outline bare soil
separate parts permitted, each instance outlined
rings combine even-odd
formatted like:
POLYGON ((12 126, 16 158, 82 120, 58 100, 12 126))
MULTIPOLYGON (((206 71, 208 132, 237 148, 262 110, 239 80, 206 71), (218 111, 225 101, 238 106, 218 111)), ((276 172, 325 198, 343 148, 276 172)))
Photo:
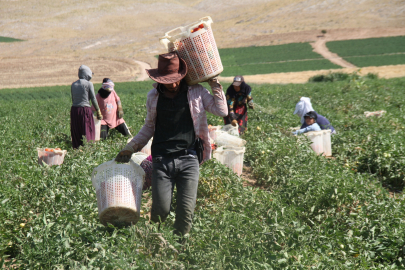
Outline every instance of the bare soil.
POLYGON ((322 38, 321 38, 316 41, 317 42, 311 43, 312 48, 313 46, 313 51, 323 56, 324 58, 337 65, 339 65, 345 68, 356 68, 356 66, 346 61, 335 53, 330 52, 328 48, 326 46, 326 40, 322 38))
MULTIPOLYGON (((155 55, 166 51, 158 41, 164 33, 178 26, 187 24, 207 15, 211 16, 214 21, 213 28, 217 44, 220 48, 231 47, 261 46, 297 42, 313 42, 321 45, 322 41, 405 35, 405 2, 401 0, 367 0, 354 3, 348 0, 277 0, 273 1, 263 0, 240 1, 236 0, 169 0, 161 1, 153 0, 131 1, 127 0, 86 2, 77 0, 67 1, 33 0, 2 0, 0 4, 0 35, 27 40, 23 42, 9 43, 0 43, 0 88, 9 88, 57 85, 67 85, 76 80, 78 67, 82 64, 88 65, 94 72, 93 82, 101 82, 102 78, 108 77, 115 81, 130 81, 146 79, 144 69, 149 66, 156 67, 157 61, 155 55), (328 32, 324 35, 320 34, 322 29, 328 32)), ((262 82, 290 83, 307 81, 308 73, 300 73, 260 75, 256 80, 262 82)), ((375 68, 381 77, 402 76, 403 66, 394 66, 389 68, 375 68)), ((326 56, 332 60, 336 56, 326 56)))

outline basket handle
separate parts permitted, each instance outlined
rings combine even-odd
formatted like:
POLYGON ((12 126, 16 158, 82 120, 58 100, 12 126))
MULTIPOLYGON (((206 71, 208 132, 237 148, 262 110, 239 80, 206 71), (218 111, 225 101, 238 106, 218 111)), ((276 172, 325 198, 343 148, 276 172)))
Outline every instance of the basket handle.
POLYGON ((195 26, 200 24, 202 23, 208 26, 209 27, 213 22, 213 21, 210 16, 207 16, 200 18, 198 22, 195 22, 186 26, 182 27, 178 27, 165 33, 165 36, 159 39, 166 39, 170 40, 171 36, 172 33, 179 30, 181 31, 183 35, 186 33, 187 33, 189 37, 190 31, 190 29, 195 27, 195 26))
POLYGON ((169 39, 171 38, 171 34, 176 31, 179 30, 182 32, 184 32, 184 28, 186 27, 178 27, 165 33, 165 36, 159 39, 169 39))

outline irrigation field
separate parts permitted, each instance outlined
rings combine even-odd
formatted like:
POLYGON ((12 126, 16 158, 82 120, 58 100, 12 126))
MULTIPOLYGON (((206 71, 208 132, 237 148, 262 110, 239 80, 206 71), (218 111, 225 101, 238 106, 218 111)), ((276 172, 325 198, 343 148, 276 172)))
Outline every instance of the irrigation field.
MULTIPOLYGON (((33 269, 289 269, 399 269, 404 267, 405 202, 402 193, 388 194, 403 190, 404 183, 405 153, 404 130, 405 78, 388 80, 353 77, 346 81, 297 85, 253 85, 253 97, 257 105, 255 111, 249 111, 249 129, 244 138, 248 141, 245 162, 250 167, 262 188, 243 187, 243 181, 230 170, 214 161, 207 162, 201 168, 198 196, 193 228, 188 241, 184 246, 178 245, 172 234, 173 216, 162 226, 160 232, 170 245, 177 249, 176 253, 155 236, 158 227, 150 223, 145 215, 134 227, 121 229, 103 226, 98 222, 96 196, 90 180, 92 169, 104 162, 112 159, 125 144, 126 139, 116 132, 106 141, 87 144, 79 150, 72 150, 70 141, 69 114, 71 103, 69 86, 49 87, 0 91, 0 221, 0 266, 8 268, 33 269), (296 138, 289 134, 288 128, 299 124, 299 119, 292 114, 300 96, 310 96, 315 109, 330 120, 338 133, 332 139, 334 159, 327 159, 315 155, 306 144, 299 144, 296 138), (42 167, 37 164, 36 147, 60 147, 69 151, 62 166, 42 167), (365 118, 363 112, 386 109, 387 113, 383 118, 365 118)), ((116 83, 116 90, 122 101, 125 114, 124 118, 134 135, 142 125, 146 114, 145 104, 147 92, 151 87, 149 82, 134 83, 116 83)), ((221 124, 220 118, 209 115, 208 124, 221 124)), ((142 209, 147 213, 146 201, 150 193, 146 191, 142 209)))
MULTIPOLYGON (((330 69, 339 69, 341 67, 332 63, 318 54, 312 51, 312 46, 308 43, 293 43, 289 44, 270 46, 233 48, 223 49, 219 49, 224 68, 224 72, 220 75, 225 76, 234 76, 238 74, 249 75, 315 70, 330 69)), ((392 65, 405 64, 405 36, 397 37, 375 38, 365 39, 327 42, 327 46, 331 52, 335 53, 349 62, 359 67, 392 65)))
POLYGON ((337 54, 349 62, 359 67, 374 66, 390 65, 405 64, 405 36, 394 37, 374 38, 353 40, 337 41, 327 42, 326 45, 330 51, 337 54))
POLYGON ((234 76, 237 74, 249 75, 275 73, 280 72, 289 72, 310 70, 335 69, 340 67, 325 59, 320 55, 312 51, 312 48, 309 43, 292 43, 290 44, 256 47, 250 47, 219 49, 219 51, 224 68, 222 76, 234 76))

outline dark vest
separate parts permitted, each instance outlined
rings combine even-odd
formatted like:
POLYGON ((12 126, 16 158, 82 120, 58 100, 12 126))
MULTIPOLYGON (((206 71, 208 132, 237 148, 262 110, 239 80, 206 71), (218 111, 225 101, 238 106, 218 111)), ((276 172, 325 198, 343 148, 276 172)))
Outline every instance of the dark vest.
POLYGON ((189 149, 194 149, 195 135, 193 121, 191 115, 188 99, 188 85, 182 80, 180 87, 180 91, 173 99, 167 98, 161 90, 165 89, 163 85, 159 85, 159 95, 157 105, 157 114, 154 137, 151 149, 153 157, 161 156, 165 156, 189 149))

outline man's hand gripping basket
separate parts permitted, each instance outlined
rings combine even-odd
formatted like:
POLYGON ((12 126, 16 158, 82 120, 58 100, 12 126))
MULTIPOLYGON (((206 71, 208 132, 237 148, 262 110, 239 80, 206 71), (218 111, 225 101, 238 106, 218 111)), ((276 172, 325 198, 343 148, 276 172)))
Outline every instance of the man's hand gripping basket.
POLYGON ((207 16, 192 24, 174 29, 166 33, 164 37, 160 38, 160 42, 165 45, 169 53, 170 52, 177 51, 179 55, 186 63, 188 67, 188 72, 185 78, 188 84, 189 85, 193 85, 207 80, 220 74, 223 70, 222 64, 212 31, 211 25, 213 22, 211 18, 207 16))
POLYGON ((135 224, 139 220, 142 194, 142 190, 145 174, 142 168, 132 160, 128 163, 124 164, 118 163, 113 160, 111 160, 100 165, 92 171, 92 182, 93 186, 96 190, 99 215, 99 219, 104 226, 110 223, 116 226, 126 226, 135 224))

